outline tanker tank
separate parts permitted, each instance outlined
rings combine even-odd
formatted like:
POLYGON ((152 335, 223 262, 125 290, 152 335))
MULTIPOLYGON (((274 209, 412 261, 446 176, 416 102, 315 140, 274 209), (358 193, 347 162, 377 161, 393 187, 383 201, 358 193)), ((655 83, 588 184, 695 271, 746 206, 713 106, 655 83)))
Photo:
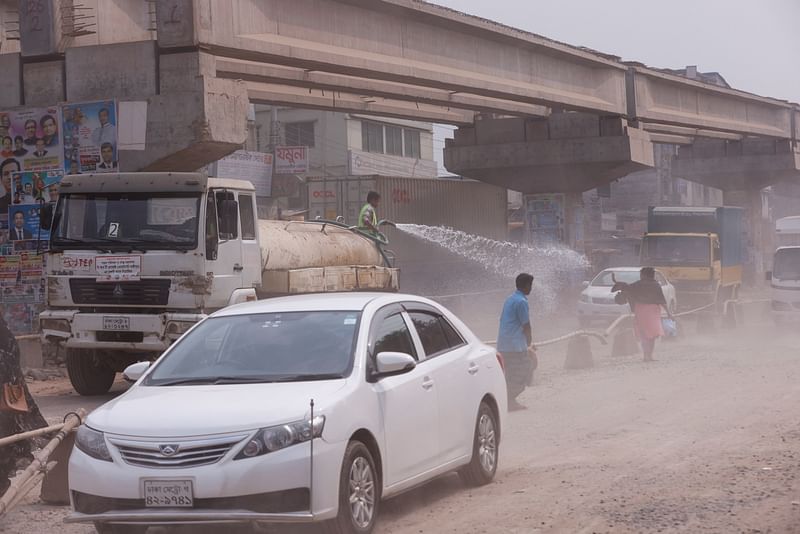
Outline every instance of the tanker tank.
POLYGON ((364 290, 383 290, 396 291, 398 287, 398 270, 392 267, 377 242, 362 234, 337 224, 321 221, 309 222, 260 220, 259 225, 260 245, 263 259, 261 296, 317 292, 364 290))

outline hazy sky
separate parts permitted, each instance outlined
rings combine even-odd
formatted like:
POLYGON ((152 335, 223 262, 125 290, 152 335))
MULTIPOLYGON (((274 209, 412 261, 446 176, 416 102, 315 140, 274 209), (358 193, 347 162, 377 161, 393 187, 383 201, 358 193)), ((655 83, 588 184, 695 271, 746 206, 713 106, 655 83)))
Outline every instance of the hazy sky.
POLYGON ((697 64, 699 71, 719 71, 734 88, 800 103, 800 0, 604 0, 433 0, 433 2, 574 45, 587 47, 660 68, 679 68, 697 64))

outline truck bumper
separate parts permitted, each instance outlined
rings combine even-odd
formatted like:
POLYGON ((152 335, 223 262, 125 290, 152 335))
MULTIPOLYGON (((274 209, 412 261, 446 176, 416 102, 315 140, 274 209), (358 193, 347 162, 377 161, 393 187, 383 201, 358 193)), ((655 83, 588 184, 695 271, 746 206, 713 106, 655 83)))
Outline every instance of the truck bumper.
POLYGON ((67 348, 161 353, 167 348, 193 325, 205 318, 204 314, 173 313, 167 312, 160 314, 122 314, 111 311, 107 313, 83 313, 76 310, 48 310, 41 312, 39 318, 43 341, 59 344, 67 348), (116 328, 109 330, 109 322, 113 322, 116 328))

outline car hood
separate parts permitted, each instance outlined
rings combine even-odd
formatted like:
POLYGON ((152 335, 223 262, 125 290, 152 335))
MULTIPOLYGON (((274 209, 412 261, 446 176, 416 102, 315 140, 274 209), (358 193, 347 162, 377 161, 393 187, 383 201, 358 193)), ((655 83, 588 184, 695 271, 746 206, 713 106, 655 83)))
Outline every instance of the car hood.
POLYGON ((87 425, 102 432, 133 437, 188 437, 254 430, 263 427, 300 420, 309 415, 311 398, 315 399, 315 410, 323 410, 335 401, 335 394, 345 387, 347 379, 313 382, 255 384, 171 386, 162 387, 136 386, 123 395, 93 411, 87 419, 87 425))

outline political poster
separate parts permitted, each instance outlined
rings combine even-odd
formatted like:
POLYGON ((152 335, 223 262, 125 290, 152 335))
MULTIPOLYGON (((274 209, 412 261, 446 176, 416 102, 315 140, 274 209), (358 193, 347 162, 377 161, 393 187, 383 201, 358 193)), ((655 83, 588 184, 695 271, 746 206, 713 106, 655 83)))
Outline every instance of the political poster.
POLYGON ((12 205, 9 209, 9 239, 14 242, 32 240, 49 240, 49 231, 40 228, 40 214, 41 204, 22 204, 18 205, 12 205))
MULTIPOLYGON (((57 170, 62 168, 63 153, 60 133, 59 131, 60 115, 58 106, 43 108, 31 108, 18 111, 0 112, 0 155, 4 181, 6 171, 14 172, 46 170, 57 170), (10 161, 14 161, 17 168, 12 171, 10 161)), ((7 188, 4 193, 9 194, 7 188)))
POLYGON ((12 205, 21 204, 30 204, 44 202, 55 202, 58 198, 58 188, 64 173, 60 170, 54 171, 34 171, 14 173, 13 178, 13 186, 14 194, 12 200, 12 205))
POLYGON ((108 172, 116 172, 118 168, 117 150, 118 146, 116 102, 112 100, 62 105, 63 122, 62 126, 64 145, 64 173, 69 174, 108 172))

